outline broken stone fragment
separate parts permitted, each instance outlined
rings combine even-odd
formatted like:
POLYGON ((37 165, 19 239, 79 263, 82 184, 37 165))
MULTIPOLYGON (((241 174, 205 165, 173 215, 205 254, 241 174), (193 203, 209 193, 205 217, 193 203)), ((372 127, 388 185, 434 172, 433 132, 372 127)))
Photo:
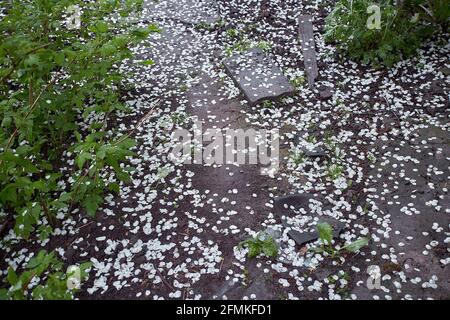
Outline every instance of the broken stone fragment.
POLYGON ((281 70, 269 56, 264 53, 260 48, 254 48, 245 52, 236 54, 224 61, 224 66, 226 71, 251 105, 255 105, 265 100, 275 100, 282 97, 294 94, 295 90, 281 70))
POLYGON ((300 149, 303 154, 309 157, 326 157, 328 156, 326 152, 320 147, 308 148, 304 146, 300 148, 300 149))
MULTIPOLYGON (((285 216, 287 216, 290 207, 299 208, 299 207, 308 208, 309 200, 314 198, 310 195, 304 194, 294 194, 276 198, 274 201, 274 205, 275 213, 279 216, 282 221, 283 226, 287 228, 291 228, 288 234, 298 245, 302 245, 308 242, 313 241, 319 238, 317 230, 312 231, 300 232, 292 229, 293 226, 286 222, 285 216)), ((333 236, 337 238, 344 228, 345 224, 334 218, 325 216, 318 216, 318 223, 323 223, 325 222, 331 225, 333 229, 333 236)))
POLYGON ((328 87, 327 87, 324 86, 319 89, 319 96, 321 100, 326 100, 330 99, 333 95, 331 89, 328 87))
MULTIPOLYGON (((300 233, 299 231, 293 230, 289 230, 288 234, 298 245, 302 245, 308 242, 314 241, 315 240, 319 238, 319 234, 316 230, 311 232, 300 233)), ((334 238, 338 237, 340 233, 343 229, 345 225, 341 222, 335 219, 328 217, 320 217, 318 223, 325 223, 325 222, 331 225, 333 229, 333 236, 334 238)))
POLYGON ((310 90, 314 88, 314 82, 318 75, 318 71, 316 55, 313 28, 312 20, 312 16, 308 15, 299 16, 299 27, 300 39, 302 47, 303 57, 305 72, 307 75, 310 90))

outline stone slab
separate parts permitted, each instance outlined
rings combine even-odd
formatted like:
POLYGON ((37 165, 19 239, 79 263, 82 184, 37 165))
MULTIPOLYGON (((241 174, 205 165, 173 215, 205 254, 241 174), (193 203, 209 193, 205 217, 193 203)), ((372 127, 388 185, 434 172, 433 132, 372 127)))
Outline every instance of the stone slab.
POLYGON ((314 89, 314 82, 318 75, 317 59, 316 58, 315 44, 313 30, 312 17, 309 15, 300 15, 299 18, 299 27, 300 39, 302 47, 303 56, 305 71, 307 75, 308 83, 310 89, 314 89))
POLYGON ((289 82, 275 62, 259 48, 254 48, 242 53, 236 54, 224 61, 226 71, 250 103, 252 105, 258 104, 264 100, 275 100, 281 97, 290 95, 295 93, 295 88, 289 82))

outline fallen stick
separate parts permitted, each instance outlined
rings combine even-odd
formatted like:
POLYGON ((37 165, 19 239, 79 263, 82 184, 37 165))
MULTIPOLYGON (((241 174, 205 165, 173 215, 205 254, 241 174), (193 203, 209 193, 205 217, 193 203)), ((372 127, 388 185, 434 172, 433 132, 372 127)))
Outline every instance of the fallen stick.
POLYGON ((155 269, 158 275, 164 284, 168 287, 173 291, 175 291, 175 290, 164 278, 160 272, 156 267, 155 269))

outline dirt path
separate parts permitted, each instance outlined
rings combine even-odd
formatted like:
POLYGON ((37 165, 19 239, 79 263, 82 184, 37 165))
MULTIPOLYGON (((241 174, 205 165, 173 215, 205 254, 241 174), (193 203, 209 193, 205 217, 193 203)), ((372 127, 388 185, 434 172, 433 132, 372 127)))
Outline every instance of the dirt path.
MULTIPOLYGON (((210 224, 218 233, 208 232, 220 247, 223 253, 220 272, 212 278, 206 277, 199 282, 197 289, 206 298, 221 297, 225 295, 229 298, 239 299, 245 292, 245 287, 237 286, 225 279, 228 272, 234 269, 236 264, 233 249, 239 242, 246 239, 245 230, 248 229, 257 231, 263 229, 271 211, 268 206, 272 201, 269 190, 269 185, 272 179, 261 173, 261 166, 248 164, 238 165, 226 164, 208 166, 202 165, 194 165, 190 167, 195 174, 192 181, 193 187, 206 193, 204 201, 206 205, 198 209, 198 216, 205 217, 210 224)), ((220 129, 225 139, 227 130, 256 128, 245 121, 246 117, 241 111, 243 106, 237 98, 231 99, 227 98, 223 83, 202 74, 199 83, 187 92, 188 99, 191 107, 187 110, 202 123, 204 133, 209 129, 220 129)), ((246 270, 251 276, 245 281, 262 287, 259 291, 261 298, 268 298, 272 297, 271 286, 261 285, 260 272, 246 270)))

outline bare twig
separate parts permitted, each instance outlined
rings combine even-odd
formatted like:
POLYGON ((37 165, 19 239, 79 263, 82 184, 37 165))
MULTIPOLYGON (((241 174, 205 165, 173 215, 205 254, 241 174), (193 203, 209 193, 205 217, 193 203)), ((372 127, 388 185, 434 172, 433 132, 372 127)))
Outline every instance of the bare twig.
POLYGON ((164 278, 158 269, 159 268, 155 268, 156 271, 158 275, 165 285, 171 289, 172 291, 176 291, 175 290, 164 278))
POLYGON ((131 136, 135 131, 141 127, 146 120, 148 120, 153 113, 156 107, 159 106, 160 102, 159 104, 160 101, 157 101, 159 102, 152 107, 150 109, 138 122, 135 127, 131 130, 125 135, 120 138, 115 144, 117 144, 123 141, 131 136))
POLYGON ((95 222, 93 221, 91 221, 81 226, 76 229, 78 231, 83 228, 95 222))

